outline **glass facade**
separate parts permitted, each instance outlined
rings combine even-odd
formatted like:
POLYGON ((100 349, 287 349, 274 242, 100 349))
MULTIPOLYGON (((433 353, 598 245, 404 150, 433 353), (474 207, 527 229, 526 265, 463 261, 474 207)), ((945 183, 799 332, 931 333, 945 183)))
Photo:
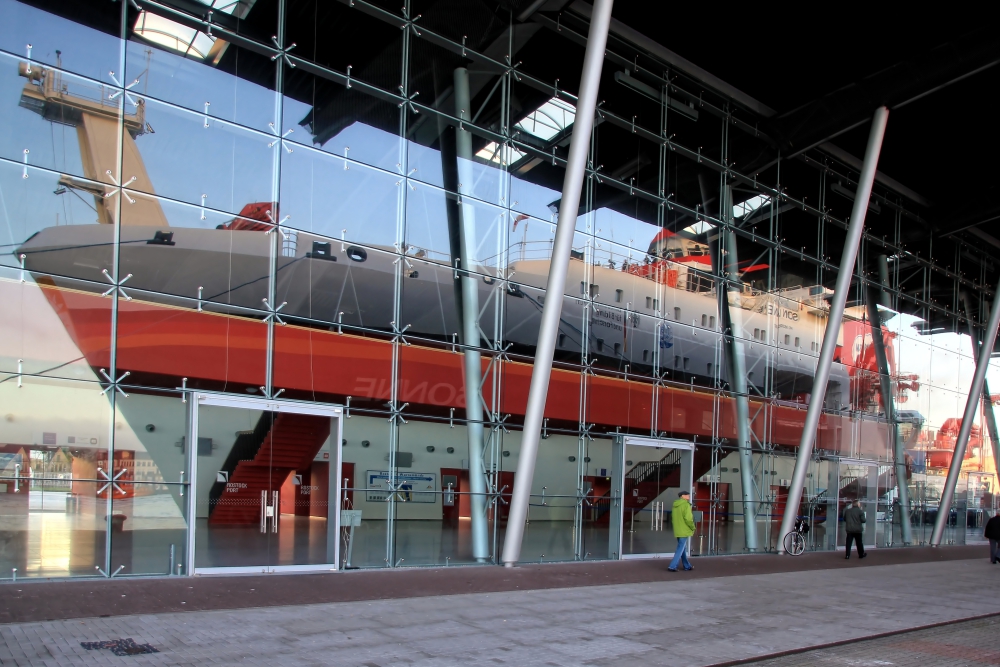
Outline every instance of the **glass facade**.
MULTIPOLYGON (((519 23, 512 3, 489 3, 286 0, 93 2, 0 0, 0 205, 0 413, 0 577, 174 575, 215 568, 370 568, 497 563, 503 542, 576 102, 586 24, 519 23)), ((753 111, 615 42, 607 51, 521 558, 531 562, 661 556, 674 549, 669 510, 680 488, 691 488, 698 529, 691 543, 695 556, 775 550, 858 175, 857 167, 815 149, 744 172, 735 158, 766 148, 753 111)), ((914 545, 928 542, 976 364, 966 314, 983 312, 992 297, 983 250, 965 245, 946 259, 906 242, 916 205, 876 183, 800 512, 810 520, 807 549, 844 548, 842 510, 856 498, 867 508, 870 546, 901 546, 901 523, 910 522, 914 545), (901 508, 881 383, 896 405, 911 507, 901 508), (887 370, 880 370, 872 338, 879 331, 886 345, 887 370), (953 285, 951 300, 930 298, 930 285, 953 285)), ((948 544, 980 539, 984 513, 996 507, 996 439, 988 400, 976 418, 945 537, 948 544)))

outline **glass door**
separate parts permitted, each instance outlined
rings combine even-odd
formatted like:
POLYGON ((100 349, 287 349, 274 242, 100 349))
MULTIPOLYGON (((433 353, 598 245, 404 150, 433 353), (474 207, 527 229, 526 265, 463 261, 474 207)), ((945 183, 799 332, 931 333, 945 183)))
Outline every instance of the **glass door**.
POLYGON ((192 440, 196 450, 192 459, 193 501, 192 544, 195 572, 270 572, 282 570, 336 569, 338 560, 338 491, 340 483, 340 408, 200 394, 193 397, 192 440))
MULTIPOLYGON (((844 520, 844 513, 855 501, 859 501, 866 518, 863 535, 863 544, 866 549, 875 548, 879 516, 878 509, 879 486, 882 478, 879 474, 880 467, 876 462, 847 459, 839 459, 830 462, 830 489, 837 491, 830 495, 830 505, 827 515, 827 523, 834 515, 837 521, 836 548, 843 548, 846 544, 846 532, 844 520)), ((883 474, 887 480, 890 471, 888 466, 883 474)))
POLYGON ((969 472, 967 486, 967 534, 966 543, 973 542, 986 542, 983 531, 986 522, 996 514, 994 488, 995 477, 992 473, 978 472, 969 472))
POLYGON ((625 437, 622 449, 621 502, 621 546, 619 552, 622 558, 664 558, 673 556, 677 542, 671 523, 672 506, 681 491, 692 492, 692 466, 693 444, 683 441, 625 437))

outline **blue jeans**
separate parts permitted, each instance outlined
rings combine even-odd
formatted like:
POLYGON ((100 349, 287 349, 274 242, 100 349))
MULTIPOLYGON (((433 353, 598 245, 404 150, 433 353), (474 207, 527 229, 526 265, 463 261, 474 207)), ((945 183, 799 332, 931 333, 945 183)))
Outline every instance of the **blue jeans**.
POLYGON ((690 537, 680 537, 676 539, 678 542, 673 559, 669 565, 669 569, 676 570, 679 563, 683 562, 683 566, 685 570, 691 570, 692 566, 687 556, 687 547, 690 537))

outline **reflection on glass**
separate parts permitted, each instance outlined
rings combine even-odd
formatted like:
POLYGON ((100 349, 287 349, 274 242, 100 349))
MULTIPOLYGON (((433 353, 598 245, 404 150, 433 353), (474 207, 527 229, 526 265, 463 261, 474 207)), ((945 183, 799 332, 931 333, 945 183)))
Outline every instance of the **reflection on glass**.
MULTIPOLYGON (((177 575, 186 573, 185 565, 187 534, 186 507, 186 487, 176 484, 119 482, 123 492, 113 495, 111 533, 111 565, 116 570, 121 569, 117 576, 133 574, 142 575, 177 575)), ((148 476, 149 471, 143 460, 135 460, 135 478, 148 476)))
POLYGON ((350 241, 390 249, 396 242, 397 208, 401 185, 399 176, 357 163, 358 151, 352 152, 350 160, 306 147, 296 146, 292 152, 282 151, 281 213, 287 225, 328 237, 324 240, 350 241))
POLYGON ((321 416, 207 405, 199 407, 197 451, 198 467, 195 565, 199 568, 226 567, 260 568, 263 572, 275 567, 335 563, 336 535, 330 516, 330 497, 336 498, 336 471, 330 441, 331 419, 321 416))
POLYGON ((221 119, 266 132, 271 132, 268 124, 274 122, 275 92, 269 88, 274 82, 274 65, 264 56, 256 54, 172 21, 146 10, 136 20, 137 29, 128 43, 126 54, 126 83, 138 82, 129 89, 133 96, 150 97, 202 113, 204 122, 210 124, 213 119, 221 119), (158 30, 160 22, 167 30, 158 30))
POLYGON ((673 554, 676 548, 676 542, 671 521, 672 504, 678 499, 681 490, 691 492, 692 453, 690 449, 647 446, 626 444, 624 473, 622 556, 664 557, 673 554))
POLYGON ((25 377, 20 389, 15 382, 0 383, 0 402, 4 407, 5 415, 0 427, 0 489, 0 538, 6 546, 0 553, 0 570, 4 577, 13 576, 38 577, 92 576, 105 568, 105 538, 109 514, 108 479, 114 475, 108 459, 111 410, 108 401, 96 384, 59 382, 25 377))

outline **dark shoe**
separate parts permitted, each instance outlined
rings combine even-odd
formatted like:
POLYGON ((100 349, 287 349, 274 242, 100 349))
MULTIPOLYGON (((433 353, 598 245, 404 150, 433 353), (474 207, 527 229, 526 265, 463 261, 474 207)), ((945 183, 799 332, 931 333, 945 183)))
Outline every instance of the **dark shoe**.
POLYGON ((691 571, 695 568, 691 567, 688 567, 690 568, 684 568, 686 572, 687 571, 691 571))
POLYGON ((849 560, 850 558, 849 554, 848 556, 845 556, 845 560, 849 560))
POLYGON ((667 568, 667 571, 672 572, 676 572, 678 571, 674 568, 667 568))
POLYGON ((859 559, 862 559, 867 557, 867 553, 864 553, 859 556, 859 559))

